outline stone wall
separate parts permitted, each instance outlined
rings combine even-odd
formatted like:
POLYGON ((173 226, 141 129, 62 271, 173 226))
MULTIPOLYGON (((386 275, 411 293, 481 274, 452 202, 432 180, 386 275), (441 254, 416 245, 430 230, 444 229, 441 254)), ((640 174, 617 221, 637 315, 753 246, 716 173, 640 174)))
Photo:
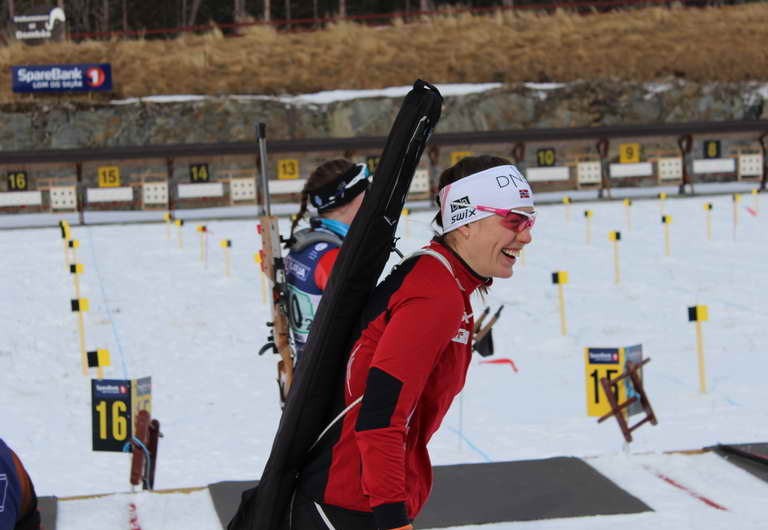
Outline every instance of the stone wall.
MULTIPOLYGON (((271 139, 319 138, 386 135, 399 108, 401 98, 372 97, 326 104, 299 104, 271 98, 243 97, 211 97, 188 101, 160 102, 135 101, 118 104, 90 104, 75 100, 63 101, 59 105, 29 103, 0 106, 0 151, 12 151, 244 141, 254 139, 254 124, 261 120, 269 124, 271 139)), ((704 121, 768 119, 764 101, 768 94, 768 86, 755 83, 733 84, 718 83, 701 84, 672 79, 650 84, 637 84, 609 81, 588 81, 562 85, 507 85, 484 92, 446 98, 438 133, 536 128, 550 128, 704 121)))

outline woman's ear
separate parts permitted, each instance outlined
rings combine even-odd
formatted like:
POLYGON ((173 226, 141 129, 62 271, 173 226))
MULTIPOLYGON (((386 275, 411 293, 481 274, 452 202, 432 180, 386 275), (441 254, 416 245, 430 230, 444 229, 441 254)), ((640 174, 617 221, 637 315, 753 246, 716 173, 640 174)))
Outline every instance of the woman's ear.
POLYGON ((471 222, 470 224, 463 225, 457 228, 456 231, 460 233, 462 237, 466 240, 470 239, 472 230, 471 226, 471 222))

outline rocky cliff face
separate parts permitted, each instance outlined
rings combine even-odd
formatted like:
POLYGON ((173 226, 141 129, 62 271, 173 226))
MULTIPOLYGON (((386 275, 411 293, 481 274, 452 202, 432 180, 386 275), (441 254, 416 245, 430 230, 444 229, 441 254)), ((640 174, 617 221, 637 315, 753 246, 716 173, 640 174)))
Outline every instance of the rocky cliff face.
MULTIPOLYGON (((10 151, 244 141, 254 139, 254 122, 267 121, 271 138, 278 139, 321 138, 386 135, 399 108, 400 98, 374 97, 323 104, 306 104, 271 98, 243 97, 212 97, 182 101, 160 102, 151 99, 109 104, 90 104, 74 101, 63 101, 58 105, 28 103, 0 106, 0 151, 10 151)), ((701 84, 672 79, 652 84, 635 84, 611 81, 587 81, 562 85, 516 84, 468 95, 447 97, 437 132, 489 131, 528 128, 552 128, 722 120, 745 120, 768 119, 764 101, 768 96, 768 85, 754 83, 732 84, 719 83, 701 84)))

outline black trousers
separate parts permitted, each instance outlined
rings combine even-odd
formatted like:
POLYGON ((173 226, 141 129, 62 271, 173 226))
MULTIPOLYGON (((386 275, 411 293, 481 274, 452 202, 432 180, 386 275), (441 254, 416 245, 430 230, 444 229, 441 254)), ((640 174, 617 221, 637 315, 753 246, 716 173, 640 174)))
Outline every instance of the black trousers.
POLYGON ((377 530, 372 513, 349 510, 334 506, 317 503, 297 489, 291 504, 286 521, 283 526, 283 530, 377 530))

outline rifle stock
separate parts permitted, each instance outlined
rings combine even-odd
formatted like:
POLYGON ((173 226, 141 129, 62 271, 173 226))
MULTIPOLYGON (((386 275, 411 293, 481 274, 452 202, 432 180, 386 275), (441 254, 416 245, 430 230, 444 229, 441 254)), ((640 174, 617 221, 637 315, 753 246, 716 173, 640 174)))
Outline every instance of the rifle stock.
POLYGON ((259 217, 259 232, 261 236, 263 259, 262 265, 270 285, 272 296, 270 303, 271 313, 271 322, 267 324, 271 329, 270 343, 274 353, 278 353, 281 358, 277 365, 279 393, 282 407, 286 399, 293 381, 293 352, 290 344, 285 267, 282 254, 278 220, 276 216, 271 216, 268 180, 266 169, 266 125, 260 122, 257 126, 260 154, 263 209, 264 216, 259 217))

